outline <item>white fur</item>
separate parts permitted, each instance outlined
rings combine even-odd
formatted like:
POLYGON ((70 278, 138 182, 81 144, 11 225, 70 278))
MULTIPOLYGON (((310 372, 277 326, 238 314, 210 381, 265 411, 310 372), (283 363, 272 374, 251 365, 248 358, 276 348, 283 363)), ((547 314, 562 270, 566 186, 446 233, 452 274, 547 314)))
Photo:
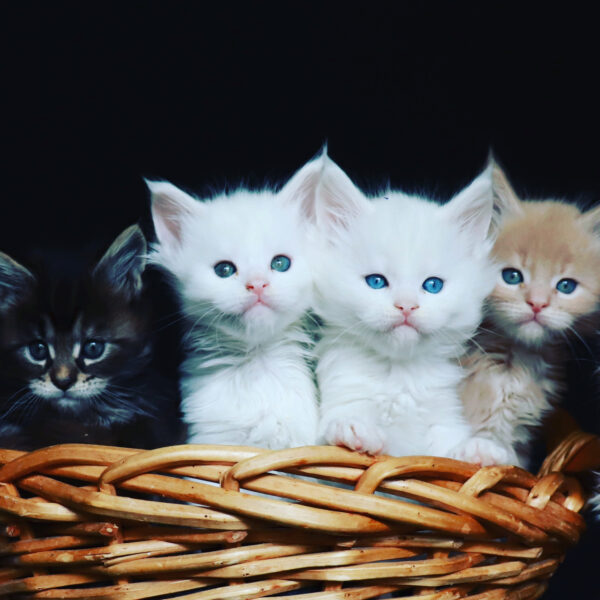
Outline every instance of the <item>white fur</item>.
POLYGON ((280 192, 240 190, 202 203, 166 182, 147 182, 152 192, 154 222, 159 241, 152 259, 173 274, 188 323, 186 340, 187 356, 182 367, 181 388, 184 420, 189 426, 188 442, 195 443, 251 445, 275 449, 316 443, 317 421, 316 389, 310 367, 310 340, 303 326, 304 318, 312 303, 312 276, 306 256, 309 222, 305 207, 313 203, 311 198, 322 167, 320 157, 302 168, 280 192), (223 279, 216 275, 214 266, 221 261, 231 261, 238 267, 235 275, 223 279), (285 255, 292 260, 289 271, 279 272, 271 269, 271 260, 278 255, 285 255), (265 304, 255 304, 256 296, 247 285, 265 286, 263 297, 265 304))
POLYGON ((373 453, 384 452, 396 455, 424 454, 456 457, 469 460, 477 457, 477 440, 473 440, 456 389, 464 374, 456 361, 480 321, 483 300, 493 287, 496 272, 488 258, 491 242, 488 237, 493 205, 490 170, 486 170, 474 182, 444 206, 396 191, 368 201, 334 162, 328 161, 318 188, 316 218, 321 241, 315 260, 318 312, 327 323, 317 348, 318 361, 317 374, 321 397, 322 415, 319 440, 373 453), (426 293, 421 284, 431 276, 440 277, 445 283, 439 294, 426 293), (373 273, 385 275, 390 285, 382 289, 370 289, 364 278, 373 273), (415 307, 408 318, 414 326, 393 326, 402 320, 400 307, 415 307))

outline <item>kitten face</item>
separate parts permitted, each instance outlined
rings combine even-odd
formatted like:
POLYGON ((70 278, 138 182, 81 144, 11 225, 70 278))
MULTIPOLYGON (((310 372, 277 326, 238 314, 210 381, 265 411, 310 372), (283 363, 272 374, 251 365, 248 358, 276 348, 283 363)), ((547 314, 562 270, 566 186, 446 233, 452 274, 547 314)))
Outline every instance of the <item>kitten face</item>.
POLYGON ((155 259, 173 273, 178 280, 186 311, 192 321, 203 323, 212 328, 222 328, 246 341, 257 342, 270 337, 299 318, 311 305, 312 278, 307 261, 308 219, 303 213, 302 202, 306 194, 305 190, 318 173, 318 167, 309 162, 278 194, 269 191, 253 192, 242 190, 204 202, 198 201, 166 182, 148 182, 152 192, 154 222, 159 242, 155 259))
POLYGON ((138 227, 133 227, 125 231, 114 243, 88 276, 79 281, 50 281, 43 273, 35 274, 4 255, 0 256, 0 261, 11 274, 5 281, 0 329, 1 418, 25 421, 39 410, 79 417, 86 424, 125 421, 143 407, 128 406, 122 385, 148 363, 150 347, 146 334, 148 315, 146 310, 137 303, 144 263, 145 241, 138 227))
POLYGON ((436 346, 452 352, 465 341, 479 322, 482 302, 492 285, 491 270, 487 260, 488 246, 486 240, 492 209, 491 180, 487 172, 445 206, 397 192, 369 201, 355 188, 339 168, 331 163, 331 180, 321 185, 321 235, 329 240, 323 252, 325 260, 317 266, 318 308, 327 321, 355 334, 375 350, 398 357, 436 346), (353 197, 353 204, 344 214, 339 210, 348 197, 353 197), (326 207, 335 205, 334 218, 329 218, 326 207))
POLYGON ((490 317, 512 337, 527 344, 539 345, 549 340, 563 337, 570 331, 582 332, 594 323, 597 312, 600 308, 600 239, 594 232, 594 211, 583 215, 576 207, 553 201, 523 202, 507 216, 492 253, 499 266, 496 285, 488 300, 490 317))

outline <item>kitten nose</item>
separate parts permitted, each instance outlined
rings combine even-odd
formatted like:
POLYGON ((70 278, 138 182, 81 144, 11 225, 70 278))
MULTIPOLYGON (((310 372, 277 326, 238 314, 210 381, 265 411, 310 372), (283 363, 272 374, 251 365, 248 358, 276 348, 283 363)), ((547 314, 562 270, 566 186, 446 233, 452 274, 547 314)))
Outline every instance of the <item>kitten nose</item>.
POLYGON ((51 371, 50 376, 52 383, 58 388, 64 391, 71 387, 76 380, 76 373, 65 366, 61 366, 56 369, 51 371))
POLYGON ((527 302, 531 307, 533 312, 536 314, 542 311, 542 309, 548 306, 548 302, 533 301, 529 300, 527 302))
POLYGON ((246 285, 246 289, 260 296, 262 292, 269 284, 269 283, 263 280, 250 280, 246 285))
POLYGON ((393 305, 405 315, 403 316, 408 316, 410 313, 419 308, 419 305, 413 305, 411 306, 407 304, 406 306, 397 304, 393 305))

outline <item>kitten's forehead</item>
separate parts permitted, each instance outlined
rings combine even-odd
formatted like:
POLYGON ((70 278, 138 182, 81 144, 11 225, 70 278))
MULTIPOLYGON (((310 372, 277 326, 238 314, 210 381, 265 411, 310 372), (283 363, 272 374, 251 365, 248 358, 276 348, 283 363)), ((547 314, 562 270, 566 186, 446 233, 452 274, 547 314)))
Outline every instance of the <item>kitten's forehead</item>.
POLYGON ((439 206, 433 202, 393 192, 386 198, 373 200, 374 211, 357 221, 349 232, 348 241, 353 247, 356 259, 362 261, 378 261, 383 268, 404 273, 440 268, 444 265, 460 260, 465 252, 464 245, 460 243, 459 229, 442 217, 439 206))
POLYGON ((520 266, 542 274, 547 273, 564 271, 570 268, 574 269, 593 270, 600 266, 600 242, 593 233, 586 229, 580 219, 581 213, 576 207, 558 202, 544 201, 546 202, 523 202, 523 214, 509 218, 504 224, 493 250, 493 256, 502 262, 518 261, 520 266))
POLYGON ((217 260, 232 260, 236 257, 250 255, 261 250, 285 253, 287 248, 298 246, 304 236, 304 229, 300 220, 298 208, 269 192, 254 193, 246 191, 241 191, 227 197, 220 197, 207 203, 195 218, 188 224, 187 233, 189 243, 194 246, 194 251, 217 260))

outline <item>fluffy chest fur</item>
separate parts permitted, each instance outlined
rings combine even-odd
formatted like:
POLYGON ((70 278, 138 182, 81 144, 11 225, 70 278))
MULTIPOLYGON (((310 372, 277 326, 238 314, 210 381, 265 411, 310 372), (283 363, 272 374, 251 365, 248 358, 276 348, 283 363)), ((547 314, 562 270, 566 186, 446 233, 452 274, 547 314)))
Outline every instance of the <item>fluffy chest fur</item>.
POLYGON ((463 372, 456 363, 444 357, 433 356, 403 361, 384 356, 363 346, 360 340, 332 328, 326 329, 316 349, 318 359, 317 374, 321 395, 324 400, 320 430, 322 442, 328 442, 331 436, 339 436, 351 443, 354 434, 366 441, 367 446, 360 449, 372 452, 382 452, 398 456, 420 454, 440 455, 448 453, 449 449, 464 441, 470 432, 462 417, 462 410, 456 391, 463 372), (340 420, 351 424, 347 427, 339 427, 340 420))
POLYGON ((533 428, 539 425, 546 414, 555 406, 564 390, 564 354, 559 347, 547 347, 542 351, 532 352, 531 348, 491 333, 490 324, 486 323, 487 332, 477 336, 475 345, 463 362, 468 374, 461 386, 460 391, 467 417, 478 434, 499 439, 511 450, 508 462, 525 466, 533 428))
MULTIPOLYGON (((189 427, 189 442, 223 444, 241 444, 269 448, 293 447, 315 442, 317 415, 314 384, 308 363, 308 338, 297 324, 289 328, 274 341, 262 344, 246 352, 241 352, 231 348, 218 353, 204 350, 189 353, 182 367, 182 389, 184 418, 189 427)), ((199 334, 198 343, 205 346, 207 340, 206 335, 199 334)))

